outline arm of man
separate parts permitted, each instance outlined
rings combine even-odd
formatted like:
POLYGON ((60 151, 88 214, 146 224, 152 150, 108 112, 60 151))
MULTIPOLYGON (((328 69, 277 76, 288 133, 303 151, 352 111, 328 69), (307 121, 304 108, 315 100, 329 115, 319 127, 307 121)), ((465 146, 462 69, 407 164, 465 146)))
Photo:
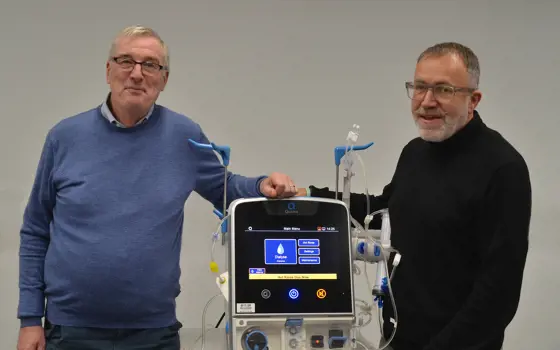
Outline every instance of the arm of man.
MULTIPOLYGON (((389 184, 384 187, 382 194, 378 196, 355 193, 350 193, 350 215, 360 223, 360 224, 364 225, 365 217, 375 211, 389 207, 388 206, 388 202, 392 191, 393 185, 389 184), (367 213, 368 200, 370 207, 370 212, 367 213)), ((299 195, 308 195, 311 197, 335 199, 335 191, 330 190, 328 187, 318 188, 312 185, 310 185, 308 193, 306 188, 298 190, 299 195)), ((370 229, 381 229, 381 216, 377 215, 370 223, 370 229)), ((342 198, 342 194, 340 191, 337 198, 340 200, 342 198)))
MULTIPOLYGON (((217 209, 223 211, 224 181, 224 167, 217 156, 212 150, 202 149, 195 150, 197 157, 197 181, 195 191, 211 203, 217 209)), ((263 196, 260 190, 260 183, 265 180, 268 176, 246 177, 228 172, 227 177, 227 206, 234 200, 240 198, 250 198, 263 196)), ((200 143, 207 144, 211 142, 199 128, 199 137, 196 141, 200 143)))
MULTIPOLYGON (((390 183, 384 187, 382 194, 378 196, 355 193, 350 193, 350 215, 361 224, 363 225, 367 215, 379 210, 388 208, 390 198, 393 192, 397 177, 397 173, 402 172, 405 165, 411 159, 410 152, 412 142, 409 142, 402 150, 397 163, 396 168, 390 183), (369 203, 369 213, 368 210, 368 201, 369 203)), ((312 185, 307 189, 298 189, 298 195, 303 196, 308 195, 312 197, 326 198, 335 199, 335 191, 330 190, 328 187, 318 188, 312 185)), ((381 229, 381 215, 376 215, 370 223, 369 228, 376 230, 381 229)), ((339 192, 337 197, 340 201, 342 198, 342 192, 339 192)))
POLYGON ((500 350, 503 340, 503 333, 515 315, 519 303, 524 269, 528 248, 528 236, 531 216, 532 198, 529 171, 523 161, 504 166, 498 170, 487 192, 486 206, 482 209, 486 229, 479 232, 481 234, 476 246, 482 258, 480 269, 471 294, 468 300, 454 318, 430 343, 424 350, 467 350, 500 350))
POLYGON ((24 213, 22 226, 20 232, 19 268, 19 294, 18 317, 21 321, 21 327, 36 326, 41 326, 45 308, 44 283, 44 271, 45 257, 50 241, 50 224, 53 218, 53 211, 55 200, 55 189, 51 179, 54 166, 54 146, 49 134, 44 144, 30 196, 24 213))

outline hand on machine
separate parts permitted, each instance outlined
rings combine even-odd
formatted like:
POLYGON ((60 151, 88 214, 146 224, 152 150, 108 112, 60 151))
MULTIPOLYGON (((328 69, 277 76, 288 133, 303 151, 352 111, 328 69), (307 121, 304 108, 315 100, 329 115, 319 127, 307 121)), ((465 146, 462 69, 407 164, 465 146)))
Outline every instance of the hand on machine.
MULTIPOLYGON (((393 252, 397 253, 393 261, 393 274, 401 256, 391 246, 391 231, 388 209, 383 209, 367 215, 362 225, 350 215, 350 193, 353 163, 357 159, 363 165, 363 161, 356 151, 368 149, 373 143, 357 147, 359 126, 349 132, 346 146, 335 147, 336 191, 338 198, 339 168, 342 163, 344 170, 342 201, 306 197, 290 200, 245 199, 233 202, 228 209, 225 188, 223 211, 213 210, 221 221, 213 235, 210 269, 216 276, 216 283, 226 301, 226 311, 215 328, 226 318, 226 350, 300 350, 328 348, 377 350, 386 348, 393 339, 395 331, 379 349, 369 343, 359 331, 373 320, 372 310, 377 306, 380 314, 385 301, 391 300, 394 312, 394 329, 396 330, 397 313, 392 292, 388 266, 388 257, 393 252), (364 261, 363 271, 372 294, 371 302, 354 298, 354 280, 351 276, 362 274, 356 261, 364 261), (214 259, 214 247, 221 236, 222 245, 229 242, 226 256, 229 271, 220 271, 214 259), (272 254, 286 260, 269 261, 267 241, 281 241, 272 254), (373 286, 369 280, 366 268, 367 263, 377 264, 377 274, 373 286), (319 222, 325 222, 317 212, 323 210, 323 217, 330 218, 331 231, 321 232, 319 222), (381 230, 369 230, 369 224, 376 215, 381 215, 381 230), (329 258, 321 259, 326 254, 337 254, 343 265, 328 265, 329 258), (258 260, 263 258, 253 249, 262 249, 262 243, 252 244, 264 238, 265 263, 258 260), (289 284, 286 300, 278 297, 289 284), (265 229, 251 229, 253 224, 265 229), (249 289, 259 289, 257 296, 249 289), (250 245, 254 251, 247 251, 245 247, 250 245), (302 248, 302 243, 315 245, 302 248), (323 301, 327 294, 325 289, 329 290, 328 300, 323 301), (301 256, 306 252, 317 256, 301 256)), ((202 144, 189 140, 197 148, 215 151, 222 157, 226 179, 230 153, 230 147, 202 144)), ((202 350, 205 346, 205 315, 208 303, 202 319, 202 350)))

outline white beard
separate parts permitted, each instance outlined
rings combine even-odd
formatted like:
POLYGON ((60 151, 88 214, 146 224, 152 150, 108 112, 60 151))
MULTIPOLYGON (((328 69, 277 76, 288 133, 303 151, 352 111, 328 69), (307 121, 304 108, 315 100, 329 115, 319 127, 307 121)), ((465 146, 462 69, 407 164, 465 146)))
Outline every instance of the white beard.
POLYGON ((443 115, 443 124, 436 128, 427 127, 421 124, 421 122, 415 116, 415 122, 419 132, 419 136, 424 140, 430 142, 441 142, 448 139, 452 136, 460 129, 465 125, 468 117, 461 116, 457 118, 453 118, 447 115, 443 115))

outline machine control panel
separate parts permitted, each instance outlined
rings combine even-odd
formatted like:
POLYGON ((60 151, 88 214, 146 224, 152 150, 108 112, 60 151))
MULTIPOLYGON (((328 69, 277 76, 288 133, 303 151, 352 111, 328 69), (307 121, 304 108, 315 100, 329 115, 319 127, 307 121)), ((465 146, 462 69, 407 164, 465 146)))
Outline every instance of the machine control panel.
POLYGON ((299 350, 322 349, 336 349, 347 350, 352 348, 351 341, 352 319, 332 319, 328 318, 318 319, 282 319, 236 319, 236 326, 233 330, 233 349, 252 350, 299 350))

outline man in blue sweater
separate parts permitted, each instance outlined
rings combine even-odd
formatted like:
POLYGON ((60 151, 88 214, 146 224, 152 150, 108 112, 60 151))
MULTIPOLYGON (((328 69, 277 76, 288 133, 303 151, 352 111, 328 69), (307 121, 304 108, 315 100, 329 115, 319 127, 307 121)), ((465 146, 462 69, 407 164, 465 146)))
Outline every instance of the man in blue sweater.
MULTIPOLYGON (((103 105, 62 121, 48 132, 21 230, 20 265, 20 296, 18 315, 21 322, 18 350, 66 350, 145 349, 180 350, 178 331, 181 325, 176 318, 175 301, 180 292, 179 265, 185 201, 194 190, 218 208, 222 206, 224 187, 224 169, 213 151, 193 148, 188 141, 209 142, 199 126, 190 119, 154 103, 166 84, 169 72, 169 60, 167 46, 152 29, 141 27, 128 27, 118 34, 112 46, 107 64, 107 80, 111 92, 103 105)), ((263 196, 274 198, 288 197, 296 194, 296 187, 288 176, 274 172, 271 176, 249 178, 233 174, 227 177, 228 199, 263 196)))

